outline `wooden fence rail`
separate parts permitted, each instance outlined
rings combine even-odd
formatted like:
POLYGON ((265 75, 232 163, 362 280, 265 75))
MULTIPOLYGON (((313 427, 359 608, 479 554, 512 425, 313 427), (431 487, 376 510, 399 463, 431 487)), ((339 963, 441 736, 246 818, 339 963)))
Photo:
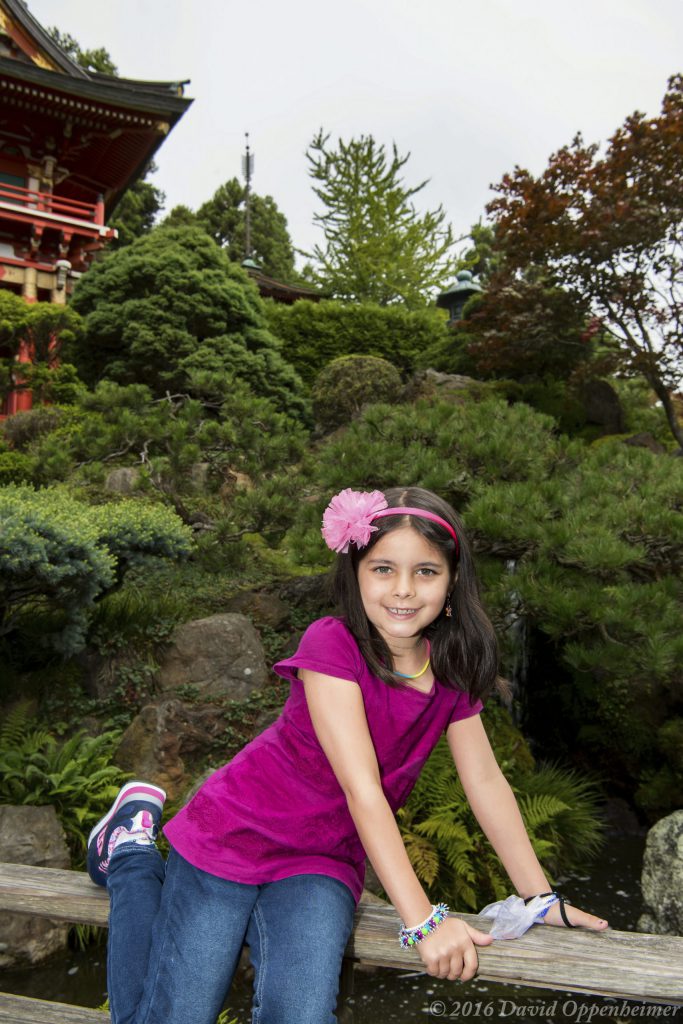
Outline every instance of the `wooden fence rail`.
MULTIPOLYGON (((509 984, 518 984, 556 990, 683 1006, 683 937, 611 931, 601 933, 537 926, 515 941, 500 941, 479 949, 479 978, 509 984)), ((62 921, 107 926, 108 897, 105 889, 95 886, 84 873, 11 864, 0 864, 0 909, 62 921)), ((403 970, 422 967, 417 951, 401 951, 397 944, 398 918, 393 909, 364 896, 357 910, 353 933, 345 955, 352 961, 403 970)), ((101 1024, 108 1018, 95 1011, 49 1003, 0 993, 0 1022, 22 1024, 101 1024)), ((490 924, 472 915, 457 915, 484 931, 490 924)), ((467 989, 458 987, 458 999, 467 989)))

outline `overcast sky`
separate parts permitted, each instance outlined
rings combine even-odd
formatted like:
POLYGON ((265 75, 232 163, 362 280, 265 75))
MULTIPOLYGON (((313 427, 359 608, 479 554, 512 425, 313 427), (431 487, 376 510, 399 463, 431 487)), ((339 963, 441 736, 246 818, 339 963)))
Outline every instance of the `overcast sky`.
POLYGON ((320 237, 311 220, 315 206, 304 152, 319 126, 338 138, 369 134, 411 156, 404 173, 409 185, 431 178, 420 199, 424 209, 442 203, 458 235, 481 217, 492 194, 489 186, 517 164, 539 173, 550 154, 580 131, 588 141, 604 141, 633 110, 657 114, 669 75, 683 70, 683 0, 348 0, 245 0, 58 0, 29 0, 29 9, 46 28, 53 25, 77 38, 83 48, 106 46, 122 76, 152 80, 191 80, 185 92, 196 100, 159 151, 154 181, 167 195, 166 210, 181 202, 195 209, 225 180, 239 173, 245 131, 249 131, 255 159, 254 191, 272 195, 287 218, 294 244, 306 250, 320 237))

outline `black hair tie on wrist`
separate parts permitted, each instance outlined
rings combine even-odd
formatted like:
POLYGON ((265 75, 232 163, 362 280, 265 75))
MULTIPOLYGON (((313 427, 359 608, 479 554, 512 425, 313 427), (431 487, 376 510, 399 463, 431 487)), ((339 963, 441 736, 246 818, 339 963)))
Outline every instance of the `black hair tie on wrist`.
MULTIPOLYGON (((536 894, 541 897, 546 897, 552 895, 556 896, 559 903, 561 919, 567 928, 576 928, 569 920, 565 910, 565 903, 569 903, 571 905, 570 901, 554 890, 553 891, 539 894, 536 894)), ((525 905, 535 898, 535 896, 531 896, 523 900, 525 905)))

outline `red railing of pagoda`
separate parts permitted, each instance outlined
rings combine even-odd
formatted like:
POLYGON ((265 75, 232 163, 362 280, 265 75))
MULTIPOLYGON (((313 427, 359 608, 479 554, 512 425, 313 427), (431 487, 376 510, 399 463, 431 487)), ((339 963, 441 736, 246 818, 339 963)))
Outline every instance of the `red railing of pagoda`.
POLYGON ((104 205, 102 201, 95 203, 87 203, 75 200, 58 197, 51 193, 28 189, 23 187, 0 183, 0 201, 9 202, 22 208, 38 212, 47 212, 77 219, 100 225, 104 225, 104 205))

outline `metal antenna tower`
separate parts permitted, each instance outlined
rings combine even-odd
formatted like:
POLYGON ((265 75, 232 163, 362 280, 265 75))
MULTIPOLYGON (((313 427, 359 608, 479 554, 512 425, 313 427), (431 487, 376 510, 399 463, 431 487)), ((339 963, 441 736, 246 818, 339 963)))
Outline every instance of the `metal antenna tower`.
POLYGON ((242 159, 242 174, 246 181, 245 196, 245 258, 250 260, 252 255, 251 242, 250 203, 251 199, 251 179, 253 174, 254 164, 254 155, 250 152, 249 139, 249 132, 245 133, 246 145, 246 152, 242 159))

